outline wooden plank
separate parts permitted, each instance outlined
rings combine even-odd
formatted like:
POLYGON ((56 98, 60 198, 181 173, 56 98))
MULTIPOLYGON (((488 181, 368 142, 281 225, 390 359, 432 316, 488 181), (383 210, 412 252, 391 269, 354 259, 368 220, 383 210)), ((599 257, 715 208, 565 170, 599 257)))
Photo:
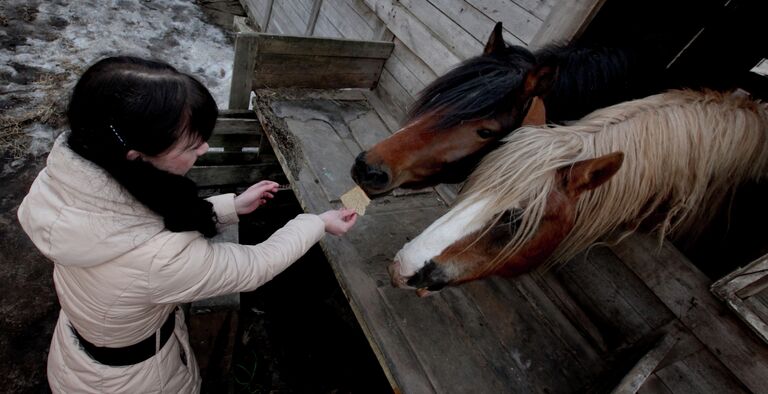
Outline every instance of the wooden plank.
POLYGON ((325 38, 277 35, 271 34, 254 34, 259 41, 259 53, 281 54, 288 55, 311 55, 368 58, 386 59, 390 54, 394 45, 390 42, 325 38))
POLYGON ((632 394, 636 393, 672 349, 679 341, 677 334, 677 330, 673 330, 662 337, 632 368, 612 392, 615 394, 632 394))
POLYGON ((339 197, 355 185, 349 175, 349 171, 355 158, 361 151, 355 140, 350 129, 345 120, 359 117, 373 110, 363 103, 322 101, 316 100, 310 102, 273 102, 272 109, 276 115, 284 120, 291 131, 302 138, 302 144, 308 148, 302 152, 312 165, 309 169, 315 173, 315 178, 324 192, 328 201, 337 201, 339 197))
POLYGON ((530 43, 534 36, 542 25, 542 21, 526 10, 514 2, 502 0, 467 0, 467 2, 492 19, 496 21, 501 21, 513 35, 525 43, 530 43))
POLYGON ((233 63, 233 71, 230 91, 229 106, 230 109, 249 109, 250 94, 252 89, 252 71, 255 65, 255 54, 258 48, 258 42, 256 36, 252 34, 241 34, 236 34, 235 41, 235 51, 233 63))
POLYGON ((229 164, 251 164, 259 162, 264 162, 259 159, 259 154, 258 150, 248 152, 212 152, 210 151, 197 159, 196 164, 198 166, 215 166, 229 164))
POLYGON ((326 14, 324 8, 321 12, 315 31, 314 35, 315 37, 332 38, 346 38, 331 21, 326 14))
MULTIPOLYGON (((274 74, 282 71, 287 74, 298 73, 305 73, 324 74, 337 73, 339 78, 344 78, 344 73, 369 74, 377 75, 384 63, 383 59, 314 55, 304 55, 282 54, 266 53, 260 52, 257 57, 257 63, 255 69, 255 74, 274 74)), ((256 83, 261 82, 257 80, 256 83)))
POLYGON ((528 41, 531 48, 537 49, 554 42, 563 43, 567 43, 579 36, 597 13, 602 6, 605 0, 581 0, 577 1, 561 1, 554 5, 554 6, 545 20, 534 36, 528 41))
POLYGON ((220 117, 217 121, 213 131, 212 135, 232 135, 236 134, 257 135, 257 136, 261 134, 261 125, 254 119, 250 119, 224 118, 220 117))
POLYGON ((674 317, 649 289, 640 282, 637 278, 610 249, 603 247, 594 247, 586 253, 579 255, 558 271, 556 275, 574 298, 589 315, 604 335, 609 347, 613 349, 631 344, 670 322, 674 317))
POLYGON ((552 7, 559 1, 556 0, 514 0, 515 3, 524 9, 532 14, 538 19, 543 21, 548 16, 551 11, 552 7))
POLYGON ((385 22, 389 30, 393 32, 399 39, 428 65, 437 74, 443 74, 448 71, 450 67, 458 63, 461 59, 442 43, 436 39, 430 30, 417 18, 401 5, 392 0, 383 0, 379 1, 365 0, 366 5, 375 11, 376 15, 385 22))
MULTIPOLYGON (((394 38, 394 48, 389 60, 385 64, 385 68, 388 68, 393 75, 400 81, 403 77, 392 67, 388 67, 390 62, 396 61, 403 64, 404 67, 417 78, 419 82, 416 86, 426 86, 435 80, 438 75, 406 46, 399 39, 394 38)), ((407 79, 399 83, 405 87, 408 83, 407 79)))
POLYGON ((324 0, 314 0, 311 12, 310 13, 309 19, 307 23, 307 28, 304 34, 311 37, 314 33, 315 26, 324 0))
POLYGON ((663 382, 656 374, 651 374, 641 387, 636 391, 640 394, 674 394, 663 382))
POLYGON ((360 148, 364 150, 368 150, 376 143, 390 136, 391 133, 379 115, 374 111, 369 111, 353 119, 345 119, 346 122, 355 141, 360 148))
POLYGON ((709 291, 710 281, 675 249, 666 243, 659 249, 657 240, 649 236, 636 234, 611 248, 649 287, 659 298, 677 317, 747 388, 756 392, 768 387, 768 348, 735 317, 728 313, 709 291))
POLYGON ((504 368, 493 364, 494 359, 488 359, 462 326, 464 322, 458 321, 451 311, 452 305, 444 299, 442 294, 415 302, 416 296, 412 293, 389 287, 383 287, 379 289, 396 322, 414 350, 436 392, 441 393, 449 392, 466 393, 478 392, 497 393, 511 389, 504 384, 503 374, 514 376, 504 368), (448 360, 462 360, 462 362, 452 362, 448 360))
POLYGON ((384 64, 383 59, 308 55, 304 56, 260 53, 257 57, 257 64, 254 71, 255 75, 252 84, 253 88, 270 87, 354 88, 372 89, 377 83, 384 64))
POLYGON ((368 101, 376 111, 380 118, 383 120, 390 132, 394 132, 400 128, 400 123, 404 116, 404 114, 401 109, 397 108, 388 98, 387 93, 380 87, 370 92, 366 92, 366 97, 368 101))
MULTIPOLYGON (((674 393, 716 393, 720 394, 735 393, 746 393, 750 391, 739 384, 724 366, 709 352, 704 349, 655 373, 667 388, 674 393)), ((761 392, 765 390, 764 386, 761 390, 752 392, 761 392)))
POLYGON ((402 114, 398 117, 404 120, 404 116, 407 112, 408 107, 414 102, 414 98, 409 95, 408 93, 386 69, 384 69, 379 78, 377 88, 383 100, 392 104, 397 114, 402 114))
POLYGON ((765 302, 765 290, 768 285, 768 255, 757 259, 745 267, 738 269, 716 282, 712 286, 712 292, 727 304, 764 342, 768 342, 768 307, 765 302))
POLYGON ((258 148, 260 143, 260 134, 214 134, 208 141, 210 147, 215 148, 222 148, 226 151, 235 151, 239 152, 243 148, 258 148))
POLYGON ((391 41, 392 37, 384 37, 380 34, 382 30, 386 30, 386 24, 365 4, 364 0, 347 0, 342 3, 351 9, 356 13, 366 22, 372 33, 370 36, 361 36, 360 38, 370 39, 374 40, 391 41))
MULTIPOLYGON (((434 5, 475 38, 481 45, 477 47, 473 56, 481 54, 485 43, 486 43, 497 20, 492 18, 480 11, 472 5, 463 0, 428 0, 434 5)), ((505 41, 511 44, 525 46, 526 43, 512 33, 507 25, 503 25, 503 30, 502 34, 505 41)))
POLYGON ((306 26, 305 22, 307 18, 302 18, 301 16, 294 6, 296 1, 276 1, 273 6, 272 18, 275 25, 280 26, 281 30, 280 34, 295 36, 300 36, 304 33, 306 26))
POLYGON ((485 281, 467 284, 463 290, 469 297, 487 320, 484 324, 489 332, 498 336, 503 346, 500 351, 505 351, 514 358, 516 362, 505 366, 510 369, 517 369, 514 374, 525 380, 526 384, 516 388, 513 392, 556 392, 565 387, 576 389, 583 386, 606 368, 606 364, 584 338, 579 335, 572 325, 529 276, 522 276, 514 279, 490 278, 485 281))
POLYGON ((415 17, 419 19, 428 29, 432 31, 436 39, 443 43, 452 53, 462 60, 475 56, 481 52, 484 44, 474 37, 448 17, 438 8, 426 1, 420 0, 399 0, 399 3, 403 6, 415 17))
POLYGON ((374 81, 377 74, 371 73, 349 73, 335 80, 333 78, 339 77, 339 73, 307 74, 298 71, 290 74, 277 72, 270 74, 263 73, 259 74, 258 82, 254 84, 254 88, 304 87, 305 88, 325 88, 329 89, 342 88, 361 88, 370 89, 372 81, 374 81))
POLYGON ((243 185, 252 184, 261 180, 274 180, 279 183, 282 183, 283 173, 280 167, 274 163, 258 163, 260 164, 240 165, 200 166, 193 167, 186 176, 194 181, 200 188, 227 185, 243 185))
POLYGON ((373 39, 373 31, 365 20, 353 9, 348 5, 346 1, 338 0, 325 0, 325 6, 323 9, 324 14, 340 33, 343 37, 351 39, 373 39))
MULTIPOLYGON (((218 121, 233 119, 250 119, 255 120, 256 116, 252 110, 242 109, 219 109, 219 116, 218 121)), ((260 125, 258 127, 260 130, 260 125)))

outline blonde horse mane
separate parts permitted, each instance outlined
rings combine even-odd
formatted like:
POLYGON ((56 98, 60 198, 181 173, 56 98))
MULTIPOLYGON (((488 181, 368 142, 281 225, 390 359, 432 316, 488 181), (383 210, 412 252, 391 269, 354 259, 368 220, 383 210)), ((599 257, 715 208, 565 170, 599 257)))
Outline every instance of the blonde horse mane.
POLYGON ((519 129, 506 138, 504 145, 487 156, 471 176, 459 199, 470 202, 488 199, 492 202, 482 217, 475 218, 483 223, 498 220, 500 211, 521 206, 526 211, 513 237, 485 271, 493 271, 535 234, 544 214, 547 197, 555 185, 556 171, 560 168, 617 151, 624 152, 624 162, 619 171, 605 184, 581 195, 577 208, 575 225, 544 266, 566 262, 604 235, 620 230, 627 234, 633 232, 644 219, 661 210, 664 216, 655 229, 661 238, 693 231, 710 220, 721 202, 733 192, 735 186, 747 180, 758 180, 768 175, 768 112, 765 105, 735 94, 706 91, 700 92, 682 90, 668 92, 598 110, 572 125, 557 127, 527 127, 519 129))

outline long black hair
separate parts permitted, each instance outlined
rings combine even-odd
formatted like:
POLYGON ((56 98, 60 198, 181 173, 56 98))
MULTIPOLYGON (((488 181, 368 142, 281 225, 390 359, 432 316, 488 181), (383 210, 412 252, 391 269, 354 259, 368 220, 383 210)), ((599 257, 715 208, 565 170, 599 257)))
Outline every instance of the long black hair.
POLYGON ((195 183, 190 179, 161 170, 140 159, 128 161, 126 154, 130 149, 152 156, 163 153, 179 141, 205 141, 210 137, 218 115, 216 103, 208 90, 192 76, 178 71, 166 63, 134 57, 122 56, 102 59, 87 69, 75 86, 67 112, 71 131, 68 141, 69 147, 78 154, 106 170, 139 201, 164 218, 165 226, 173 232, 198 231, 208 238, 216 234, 215 220, 212 203, 198 197, 195 183))

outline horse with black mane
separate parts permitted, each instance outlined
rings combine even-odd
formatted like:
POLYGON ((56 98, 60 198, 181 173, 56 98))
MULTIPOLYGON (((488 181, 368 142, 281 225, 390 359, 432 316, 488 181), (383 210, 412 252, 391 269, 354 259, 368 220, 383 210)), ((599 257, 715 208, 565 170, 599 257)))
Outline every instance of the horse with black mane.
POLYGON ((631 232, 641 228, 655 228, 660 238, 694 237, 742 183, 765 181, 768 176, 768 105, 738 94, 707 91, 672 90, 667 92, 601 109, 568 126, 548 127, 523 127, 507 137, 499 148, 487 156, 472 175, 454 207, 399 251, 390 267, 394 286, 418 289, 420 295, 493 274, 514 275, 529 271, 538 266, 564 263, 605 235, 631 232))
POLYGON ((546 122, 558 123, 577 119, 598 108, 655 93, 661 83, 661 67, 648 63, 651 57, 634 50, 569 46, 550 46, 533 53, 526 48, 506 44, 502 37, 502 26, 499 21, 495 26, 482 55, 467 60, 426 87, 412 107, 402 129, 358 156, 352 168, 352 178, 370 195, 386 193, 398 187, 417 188, 443 183, 456 183, 464 180, 483 156, 498 146, 503 137, 523 124, 541 124, 545 122, 541 109, 546 106, 546 122))

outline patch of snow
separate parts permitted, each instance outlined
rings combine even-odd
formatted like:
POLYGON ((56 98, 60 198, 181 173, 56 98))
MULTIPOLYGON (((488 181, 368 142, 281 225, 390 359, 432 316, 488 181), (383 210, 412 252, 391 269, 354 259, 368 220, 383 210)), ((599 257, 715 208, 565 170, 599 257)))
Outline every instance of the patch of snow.
MULTIPOLYGON (((18 18, 0 25, 0 40, 10 39, 12 34, 23 37, 12 45, 0 45, 0 100, 14 100, 24 102, 22 106, 11 106, 7 115, 20 114, 45 104, 53 92, 60 102, 67 99, 78 77, 89 65, 106 56, 125 54, 163 60, 180 70, 198 77, 210 90, 220 109, 227 107, 233 59, 233 44, 220 27, 208 23, 202 9, 196 2, 188 0, 52 0, 40 1, 18 0, 3 0, 0 10, 18 18), (52 75, 62 79, 54 84, 43 80, 45 75, 52 75), (44 86, 56 88, 54 92, 44 90, 44 86), (30 10, 28 14, 17 13, 23 9, 30 10), (30 75, 37 76, 40 80, 30 80, 30 75), (33 15, 28 20, 23 15, 33 15)), ((37 155, 49 150, 52 140, 46 136, 60 133, 35 123, 24 129, 32 138, 31 151, 37 155)))

